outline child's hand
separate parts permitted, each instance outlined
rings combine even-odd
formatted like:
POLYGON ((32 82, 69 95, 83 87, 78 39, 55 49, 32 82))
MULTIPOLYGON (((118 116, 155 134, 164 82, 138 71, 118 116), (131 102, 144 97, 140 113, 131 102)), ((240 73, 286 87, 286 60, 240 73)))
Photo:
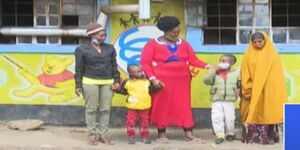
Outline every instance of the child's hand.
POLYGON ((159 85, 160 85, 160 89, 164 87, 165 86, 163 82, 160 82, 159 85))
POLYGON ((76 95, 80 97, 82 97, 82 90, 83 92, 82 88, 77 88, 75 91, 76 95))
POLYGON ((239 88, 235 90, 237 91, 235 91, 237 96, 241 97, 241 92, 240 94, 241 90, 239 89, 239 88))
POLYGON ((244 98, 247 100, 251 100, 251 94, 247 95, 244 95, 244 98))
POLYGON ((164 85, 162 82, 156 79, 152 79, 151 82, 153 86, 157 89, 159 89, 163 87, 164 85))

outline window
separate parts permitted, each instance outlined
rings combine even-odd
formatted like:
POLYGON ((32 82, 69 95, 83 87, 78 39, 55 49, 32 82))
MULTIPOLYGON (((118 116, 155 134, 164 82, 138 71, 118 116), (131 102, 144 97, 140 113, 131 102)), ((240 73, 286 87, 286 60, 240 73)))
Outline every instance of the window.
POLYGON ((186 5, 187 7, 187 24, 191 26, 199 26, 203 28, 204 34, 204 44, 236 44, 236 6, 236 0, 188 0, 186 5))
MULTIPOLYGON (((88 23, 95 21, 96 13, 96 0, 0 0, 0 27, 28 27, 48 29, 59 28, 65 29, 72 28, 85 28, 88 23)), ((78 44, 85 43, 88 41, 86 37, 64 36, 33 36, 29 35, 23 36, 18 35, 14 36, 0 35, 0 43, 7 43, 12 44, 17 43, 32 44, 30 43, 39 44, 78 44)))
POLYGON ((63 13, 62 14, 62 22, 63 22, 62 26, 74 26, 85 27, 86 25, 94 20, 94 14, 96 14, 95 7, 94 9, 95 3, 94 5, 94 0, 63 0, 63 4, 62 9, 63 13))
POLYGON ((24 43, 28 44, 32 43, 32 37, 30 36, 18 36, 17 39, 17 43, 24 43))
POLYGON ((78 26, 78 16, 74 15, 66 15, 62 16, 62 25, 63 27, 70 26, 78 26))
POLYGON ((205 24, 204 29, 204 43, 207 44, 235 44, 236 42, 236 0, 207 0, 206 9, 206 20, 207 24, 205 24))
MULTIPOLYGON (((32 27, 33 25, 33 0, 1 0, 0 3, 0 26, 5 27, 32 27)), ((28 42, 29 40, 28 39, 24 40, 22 39, 25 39, 21 37, 20 40, 18 40, 16 36, 14 36, 8 35, 10 36, 0 34, 0 43, 10 44, 14 44, 18 41, 22 41, 28 42)))
MULTIPOLYGON (((60 22, 60 1, 58 0, 35 0, 34 7, 34 26, 38 28, 59 28, 61 23, 60 22)), ((44 44, 59 44, 60 42, 60 40, 52 40, 50 39, 54 37, 40 36, 36 36, 38 37, 33 37, 33 43, 44 44)))
POLYGON ((61 39, 62 44, 78 44, 79 42, 79 38, 78 37, 66 36, 62 36, 61 39))
POLYGON ((16 43, 16 36, 5 36, 0 34, 0 43, 5 44, 12 44, 16 43))
POLYGON ((59 21, 60 19, 60 15, 59 17, 60 11, 60 5, 59 0, 35 0, 34 8, 35 16, 35 26, 38 27, 59 27, 60 23, 59 21))
POLYGON ((298 0, 272 0, 272 23, 273 37, 273 41, 276 43, 299 43, 300 41, 300 12, 300 1, 298 0))
POLYGON ((270 19, 269 0, 239 0, 238 13, 239 20, 238 23, 238 33, 239 37, 238 39, 238 43, 248 43, 250 38, 251 34, 256 31, 263 31, 269 33, 270 27, 270 19))
POLYGON ((28 27, 29 26, 33 26, 33 0, 2 0, 1 3, 1 20, 1 26, 6 27, 21 26, 25 27, 24 26, 28 27))
POLYGON ((257 31, 263 31, 269 34, 275 43, 300 43, 300 1, 298 0, 187 0, 186 3, 187 25, 192 26, 197 26, 202 28, 204 32, 204 44, 248 44, 251 34, 257 31))
POLYGON ((191 26, 203 26, 204 22, 203 23, 204 14, 203 7, 205 3, 203 2, 206 0, 190 0, 186 1, 187 10, 186 8, 187 14, 187 24, 191 26))

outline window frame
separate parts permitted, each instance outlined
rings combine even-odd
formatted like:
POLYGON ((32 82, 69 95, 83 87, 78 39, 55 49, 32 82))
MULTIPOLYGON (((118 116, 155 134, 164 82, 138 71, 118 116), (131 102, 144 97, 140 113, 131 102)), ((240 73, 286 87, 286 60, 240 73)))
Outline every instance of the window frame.
MULTIPOLYGON (((78 25, 74 26, 62 26, 63 6, 63 4, 64 0, 32 0, 32 25, 33 23, 32 28, 53 29, 59 29, 78 28, 85 29, 87 25, 90 21, 86 21, 85 23, 80 23, 80 20, 78 20, 78 25), (37 18, 39 16, 44 16, 45 18, 45 25, 38 25, 37 18), (58 24, 56 25, 50 25, 50 17, 57 17, 58 19, 58 24), (56 5, 57 9, 57 13, 50 13, 50 6, 53 6, 51 5, 56 5), (42 9, 44 6, 44 11, 40 12, 42 13, 37 12, 38 6, 39 3, 42 9)), ((14 35, 15 39, 12 44, 42 44, 40 45, 46 44, 69 45, 69 44, 73 45, 75 45, 71 43, 63 44, 62 39, 63 35, 51 36, 46 36, 48 35, 43 36, 21 35, 14 35), (44 42, 38 43, 39 37, 44 38, 46 38, 46 42, 44 42), (51 42, 52 38, 52 37, 57 38, 57 42, 55 43, 51 42), (31 42, 29 43, 29 39, 25 39, 31 37, 31 42), (28 41, 26 42, 20 42, 22 41, 28 41)), ((97 18, 96 19, 97 13, 97 0, 74 0, 74 2, 76 9, 76 14, 78 18, 84 16, 82 17, 89 16, 91 20, 91 21, 95 21, 97 18), (86 14, 80 14, 80 9, 81 5, 89 5, 86 7, 92 7, 93 10, 86 14)), ((71 40, 72 38, 77 39, 77 44, 87 43, 86 37, 80 36, 69 36, 71 40)), ((17 22, 16 21, 14 26, 6 26, 10 28, 19 27, 23 28, 22 27, 24 26, 17 26, 17 22)), ((17 0, 14 4, 15 9, 16 9, 17 1, 18 1, 22 3, 24 2, 21 0, 17 0)), ((0 27, 2 24, 2 17, 1 10, 0 15, 0 27)), ((0 38, 11 37, 13 36, 8 35, 4 35, 0 38)), ((15 18, 17 18, 17 13, 18 12, 14 11, 15 18)), ((0 7, 2 7, 2 1, 0 0, 0 7)), ((5 39, 3 42, 6 43, 5 39)))
MULTIPOLYGON (((23 5, 25 4, 29 4, 30 2, 19 0, 14 0, 14 11, 13 13, 5 14, 1 13, 1 17, 0 20, 1 24, 0 24, 3 28, 3 26, 5 27, 33 27, 33 17, 32 20, 32 24, 30 25, 18 25, 18 17, 25 16, 32 16, 32 17, 34 16, 33 11, 30 15, 28 14, 18 14, 17 8, 18 10, 18 5, 23 4, 23 5), (14 17, 14 25, 6 25, 4 26, 3 23, 2 17, 4 16, 10 16, 14 17)), ((4 2, 1 0, 0 4, 1 4, 0 6, 3 7, 4 2)), ((32 0, 32 5, 34 2, 34 0, 32 0)), ((33 4, 32 7, 33 9, 33 4)))
MULTIPOLYGON (((298 35, 300 31, 300 26, 296 25, 290 25, 290 16, 296 17, 300 17, 300 14, 295 10, 293 14, 289 14, 290 6, 300 6, 299 2, 282 1, 286 6, 286 12, 279 13, 273 14, 273 0, 248 0, 243 2, 240 0, 236 0, 236 33, 235 37, 236 39, 235 45, 244 44, 248 44, 249 42, 250 35, 256 31, 265 31, 269 34, 272 41, 277 44, 295 44, 300 43, 300 39, 298 35), (286 25, 282 26, 273 26, 273 18, 279 16, 285 17, 286 25), (268 18, 267 19, 266 25, 260 26, 257 21, 262 15, 257 15, 257 10, 262 10, 262 12, 265 12, 264 18, 268 18), (251 6, 251 11, 247 15, 247 11, 244 15, 239 9, 243 6, 251 6), (266 11, 263 9, 259 9, 256 7, 266 7, 269 9, 266 11), (246 24, 244 26, 241 18, 245 18, 246 24), (293 39, 291 34, 294 34, 294 39, 293 39), (294 30, 298 33, 296 35, 294 30), (249 17, 251 20, 247 20, 249 17), (252 25, 246 25, 250 23, 252 25), (246 33, 243 36, 243 32, 246 33), (248 23, 247 21, 252 21, 248 23)), ((198 27, 202 28, 203 32, 203 40, 205 37, 205 29, 217 29, 219 33, 218 34, 218 44, 208 44, 204 41, 203 45, 228 45, 222 43, 221 39, 222 37, 220 29, 229 29, 226 27, 222 27, 219 25, 216 27, 204 27, 208 24, 207 19, 207 0, 191 0, 186 2, 186 22, 187 26, 198 27), (194 17, 199 20, 203 19, 203 24, 201 25, 190 24, 190 20, 189 19, 194 17), (194 6, 192 5, 201 5, 203 12, 199 15, 195 15, 196 13, 194 10, 190 11, 187 9, 193 8, 197 8, 201 6, 194 6)), ((280 3, 274 4, 280 7, 280 3)), ((219 12, 220 10, 219 6, 218 8, 219 12)), ((219 0, 217 6, 220 2, 219 0)), ((218 20, 219 24, 221 22, 218 20)), ((217 17, 220 19, 220 16, 217 17)), ((297 18, 294 19, 297 21, 297 18)))
POLYGON ((56 1, 59 3, 56 3, 51 0, 43 0, 45 5, 44 4, 45 9, 45 13, 44 14, 36 12, 36 8, 38 3, 43 3, 39 0, 32 0, 34 1, 33 5, 34 11, 34 27, 45 28, 50 28, 48 27, 55 28, 59 28, 61 25, 61 1, 59 0, 56 1), (58 9, 58 13, 56 14, 50 14, 50 5, 52 4, 56 4, 58 9), (45 25, 38 25, 37 21, 37 17, 39 17, 40 16, 44 16, 46 20, 45 19, 46 23, 45 25), (58 19, 58 24, 56 25, 50 25, 50 17, 57 17, 58 19))
MULTIPOLYGON (((272 17, 270 17, 271 21, 273 21, 273 17, 279 17, 277 16, 285 17, 286 19, 286 26, 271 26, 272 28, 272 41, 274 37, 273 31, 276 30, 285 30, 286 35, 284 43, 281 43, 277 42, 280 44, 291 44, 300 43, 300 38, 295 40, 294 40, 290 38, 290 34, 291 30, 299 30, 300 32, 300 25, 298 26, 290 26, 289 22, 290 16, 292 16, 300 17, 300 11, 298 15, 292 14, 290 15, 289 13, 290 9, 289 6, 291 6, 296 3, 290 3, 288 0, 283 4, 286 4, 286 14, 281 15, 275 14, 274 16, 272 12, 272 17)), ((271 3, 270 1, 271 10, 273 10, 273 1, 271 3)), ((300 2, 295 4, 299 5, 300 7, 300 2)), ((274 4, 275 5, 279 5, 279 2, 278 4, 274 4)))
MULTIPOLYGON (((236 44, 236 37, 235 35, 235 39, 234 43, 232 43, 222 44, 222 31, 230 30, 234 30, 236 33, 237 18, 236 11, 238 10, 235 10, 235 14, 230 14, 222 15, 221 8, 224 4, 222 4, 221 1, 222 0, 218 0, 218 3, 214 4, 207 4, 208 0, 204 1, 206 2, 203 2, 204 6, 203 4, 204 10, 203 15, 205 22, 202 28, 203 28, 203 40, 204 38, 203 44, 206 45, 229 45, 236 44), (205 31, 208 30, 214 30, 218 32, 218 43, 213 44, 205 43, 205 31), (222 26, 222 23, 221 18, 224 17, 231 17, 235 18, 235 26, 222 26), (208 17, 217 17, 218 19, 218 26, 208 26, 209 22, 208 21, 208 17), (207 11, 208 6, 212 6, 215 5, 218 7, 218 11, 217 14, 211 15, 208 14, 208 9, 207 11)), ((225 4, 226 5, 228 6, 235 5, 236 8, 237 3, 233 4, 225 4)), ((238 1, 236 0, 235 0, 236 2, 238 1)))
POLYGON ((260 3, 256 1, 258 0, 251 0, 251 2, 243 3, 240 2, 240 0, 237 0, 237 36, 236 34, 237 40, 237 44, 245 44, 249 43, 249 39, 251 34, 257 31, 263 31, 266 29, 268 34, 272 36, 272 31, 271 8, 271 4, 270 0, 264 3, 260 3), (252 11, 251 16, 252 22, 252 26, 241 26, 240 23, 240 18, 244 16, 240 14, 240 9, 239 11, 240 6, 244 6, 252 6, 252 11), (268 8, 268 14, 266 15, 264 15, 264 17, 268 17, 268 25, 262 26, 258 26, 257 24, 257 20, 256 7, 258 6, 267 6, 268 8), (241 35, 241 30, 246 30, 251 31, 250 35, 248 35, 248 41, 246 42, 241 42, 240 33, 241 35))

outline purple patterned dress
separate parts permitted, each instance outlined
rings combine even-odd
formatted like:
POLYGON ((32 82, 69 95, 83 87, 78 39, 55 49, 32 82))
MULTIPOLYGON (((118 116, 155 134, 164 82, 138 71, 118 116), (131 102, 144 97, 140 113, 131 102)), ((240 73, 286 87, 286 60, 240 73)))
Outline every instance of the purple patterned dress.
POLYGON ((278 126, 277 124, 273 125, 266 125, 252 124, 248 124, 243 126, 243 138, 242 142, 245 143, 252 143, 267 144, 271 144, 278 143, 279 141, 279 133, 278 126))

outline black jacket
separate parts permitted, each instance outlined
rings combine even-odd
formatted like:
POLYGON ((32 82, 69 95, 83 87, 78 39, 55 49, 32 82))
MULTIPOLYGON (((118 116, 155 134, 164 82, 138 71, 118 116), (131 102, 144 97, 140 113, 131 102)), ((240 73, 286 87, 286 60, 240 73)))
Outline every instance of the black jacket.
POLYGON ((112 45, 104 43, 100 45, 101 47, 101 53, 99 53, 95 50, 91 44, 86 45, 82 45, 76 48, 75 53, 75 61, 76 59, 75 68, 75 76, 76 88, 82 88, 82 77, 84 76, 89 78, 98 79, 114 79, 114 83, 119 83, 120 81, 120 74, 118 70, 118 66, 116 60, 116 51, 113 45, 112 45))

